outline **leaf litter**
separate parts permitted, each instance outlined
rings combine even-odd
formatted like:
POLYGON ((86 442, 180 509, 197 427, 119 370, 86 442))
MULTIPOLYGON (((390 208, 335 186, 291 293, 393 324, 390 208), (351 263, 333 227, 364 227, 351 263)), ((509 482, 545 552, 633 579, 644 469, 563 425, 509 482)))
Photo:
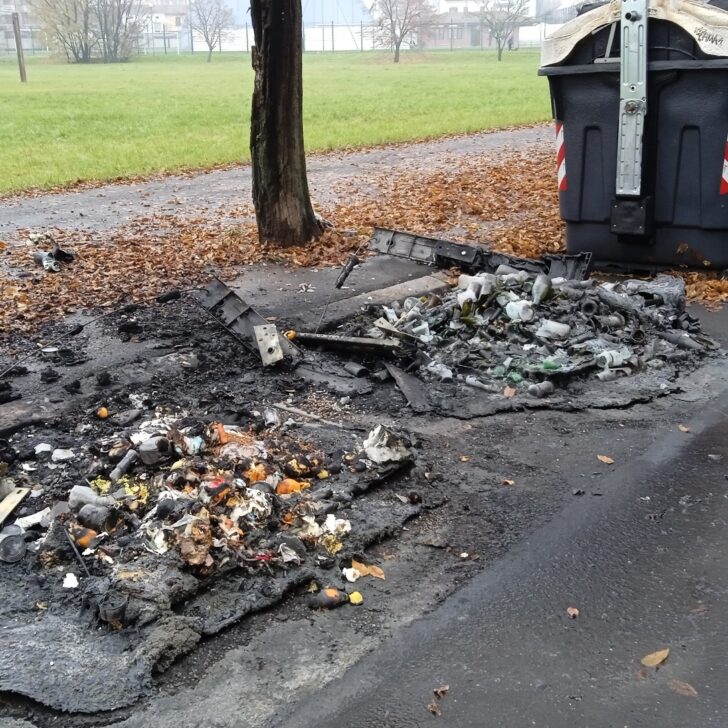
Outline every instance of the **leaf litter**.
MULTIPOLYGON (((33 248, 17 242, 5 242, 0 270, 0 330, 6 335, 32 335, 41 326, 83 309, 111 308, 149 298, 174 288, 200 285, 208 280, 212 271, 223 277, 235 273, 242 264, 277 262, 301 266, 337 265, 366 242, 374 225, 431 234, 441 234, 460 242, 488 243, 492 249, 528 258, 563 250, 564 240, 550 152, 536 148, 518 152, 480 154, 466 159, 454 156, 440 159, 440 168, 426 173, 416 170, 394 175, 390 173, 336 185, 337 204, 320 210, 333 227, 309 245, 283 249, 260 244, 249 204, 230 210, 217 210, 215 217, 160 214, 141 216, 123 226, 105 232, 53 230, 57 243, 76 252, 78 258, 59 273, 45 274, 32 261, 33 248), (230 219, 244 220, 239 224, 231 224, 230 219)), ((690 298, 716 306, 728 299, 728 281, 720 280, 716 273, 683 273, 690 298)))

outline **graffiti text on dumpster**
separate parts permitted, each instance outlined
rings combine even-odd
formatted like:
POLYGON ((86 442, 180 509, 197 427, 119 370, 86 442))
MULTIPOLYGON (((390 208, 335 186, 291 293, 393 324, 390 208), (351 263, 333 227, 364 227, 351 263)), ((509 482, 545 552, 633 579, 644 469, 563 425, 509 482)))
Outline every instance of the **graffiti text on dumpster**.
POLYGON ((700 42, 708 43, 714 45, 722 47, 724 43, 725 39, 723 36, 716 33, 710 32, 707 28, 701 27, 696 28, 694 35, 696 39, 700 42))

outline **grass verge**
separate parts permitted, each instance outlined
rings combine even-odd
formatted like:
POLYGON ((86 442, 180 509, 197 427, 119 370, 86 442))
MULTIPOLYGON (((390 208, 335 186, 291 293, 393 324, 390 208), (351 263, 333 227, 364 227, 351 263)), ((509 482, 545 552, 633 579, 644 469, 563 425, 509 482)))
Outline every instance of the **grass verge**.
MULTIPOLYGON (((0 63, 0 194, 36 187, 48 188, 81 180, 99 180, 249 160, 249 111, 253 77, 248 53, 216 55, 208 65, 203 55, 141 58, 128 64, 78 66, 31 60, 28 69, 29 83, 21 86, 13 63, 0 63)), ((491 51, 408 53, 398 66, 384 53, 305 54, 304 65, 306 147, 310 151, 359 147, 489 129, 545 120, 550 116, 546 80, 537 77, 538 51, 508 52, 500 64, 491 51)))

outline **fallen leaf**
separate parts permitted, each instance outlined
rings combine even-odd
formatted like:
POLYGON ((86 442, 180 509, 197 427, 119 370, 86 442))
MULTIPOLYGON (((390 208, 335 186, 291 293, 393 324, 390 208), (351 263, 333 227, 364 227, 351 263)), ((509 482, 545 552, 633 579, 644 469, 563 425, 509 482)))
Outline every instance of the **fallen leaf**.
POLYGON ((385 580, 385 575, 383 571, 380 567, 374 566, 369 566, 369 575, 373 577, 381 580, 385 580))
POLYGON ((671 690, 681 695, 689 697, 698 697, 698 692, 694 687, 688 683, 677 679, 671 679, 668 684, 671 690))
POLYGON ((689 427, 685 426, 686 425, 679 424, 678 427, 679 431, 684 433, 688 433, 691 431, 689 427))
POLYGON ((515 485, 515 481, 510 479, 503 479, 502 481, 502 485, 508 486, 512 486, 515 485))
POLYGON ((435 700, 432 700, 427 706, 427 710, 435 716, 442 716, 442 712, 439 706, 435 700))
POLYGON ((511 398, 517 394, 517 390, 508 386, 506 386, 503 391, 503 395, 507 398, 511 398))
POLYGON ((568 616, 573 619, 575 619, 579 616, 580 612, 579 608, 573 607, 568 607, 566 611, 567 611, 568 616))
POLYGON ((449 685, 443 685, 433 690, 434 695, 439 699, 442 699, 449 691, 449 685))
POLYGON ((610 457, 605 455, 597 455, 597 459, 603 463, 608 464, 614 464, 615 460, 610 457))
POLYGON ((666 648, 654 652, 647 655, 640 660, 642 664, 647 667, 658 667, 667 660, 670 652, 670 648, 666 648))
POLYGON ((361 576, 371 576, 378 579, 385 580, 385 575, 382 569, 377 566, 364 564, 352 559, 351 568, 359 572, 361 576))

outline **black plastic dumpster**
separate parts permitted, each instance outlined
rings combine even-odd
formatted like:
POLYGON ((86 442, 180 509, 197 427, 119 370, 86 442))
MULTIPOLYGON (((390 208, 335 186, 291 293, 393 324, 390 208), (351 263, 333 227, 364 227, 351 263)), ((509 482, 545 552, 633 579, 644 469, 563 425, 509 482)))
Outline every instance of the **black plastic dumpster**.
POLYGON ((728 12, 717 7, 694 2, 650 3, 647 39, 647 112, 644 121, 640 199, 626 200, 617 197, 616 184, 620 106, 620 0, 615 0, 573 19, 544 42, 540 74, 548 77, 557 134, 558 183, 561 215, 566 224, 567 251, 574 253, 590 251, 597 266, 644 270, 676 265, 694 268, 728 269, 728 12))

